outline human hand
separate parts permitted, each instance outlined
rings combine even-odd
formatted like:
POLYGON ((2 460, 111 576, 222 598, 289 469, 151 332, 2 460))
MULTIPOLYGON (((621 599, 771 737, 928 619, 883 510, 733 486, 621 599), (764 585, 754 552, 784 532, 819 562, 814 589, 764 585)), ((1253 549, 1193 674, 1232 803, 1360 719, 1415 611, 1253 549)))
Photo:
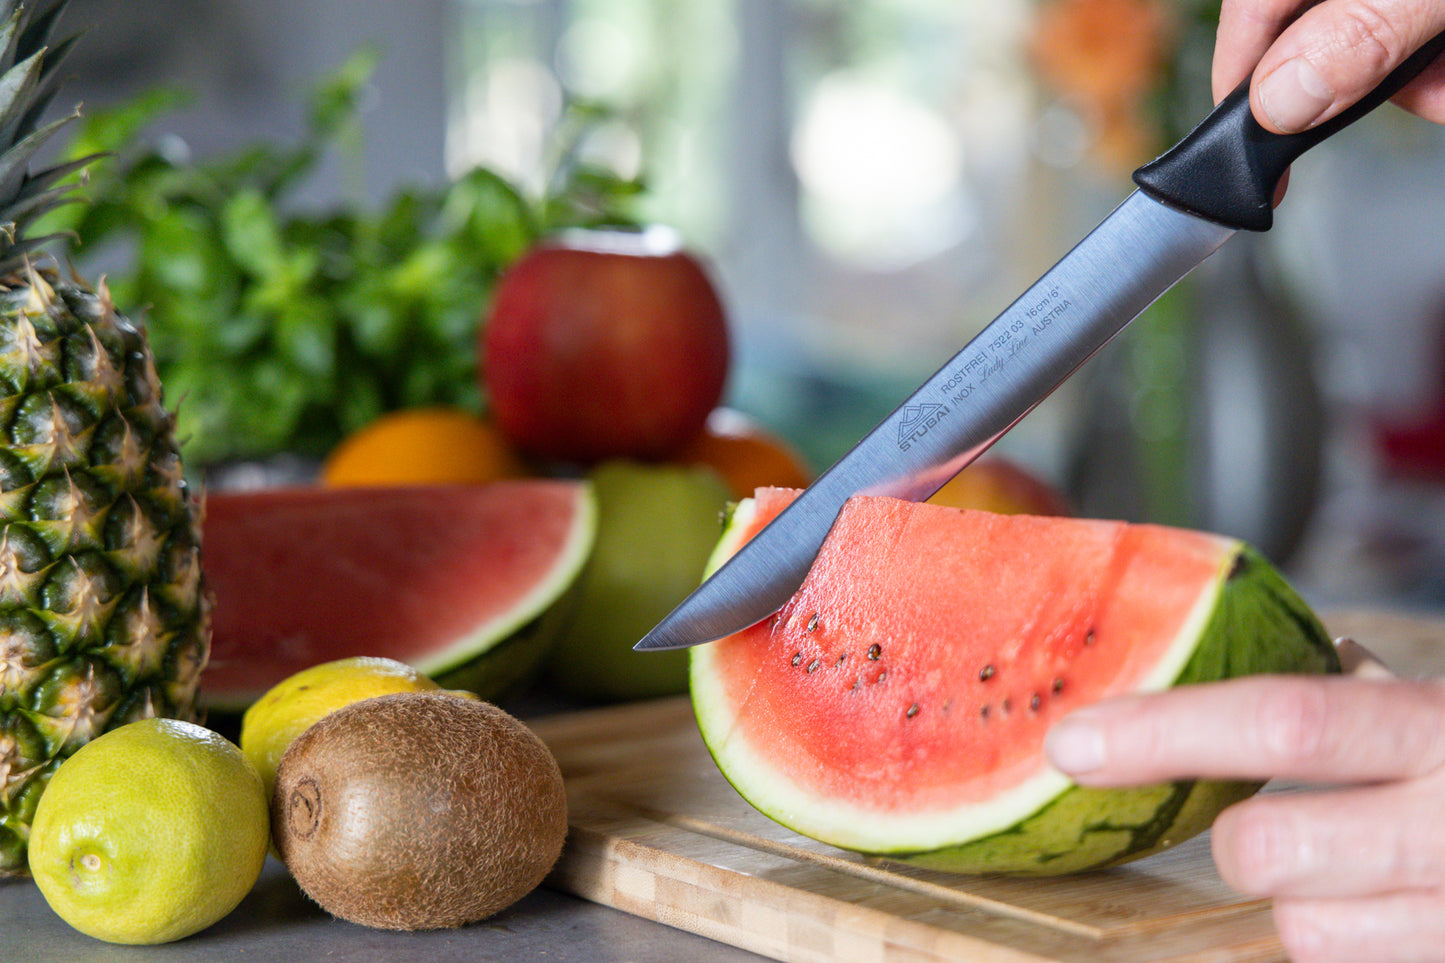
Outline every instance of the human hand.
POLYGON ((1404 681, 1367 669, 1352 676, 1308 677, 1263 676, 1185 687, 1151 695, 1120 697, 1077 711, 1053 726, 1045 745, 1054 764, 1084 786, 1125 785, 1191 777, 1293 780, 1319 788, 1257 795, 1221 813, 1212 830, 1213 857, 1224 881, 1243 893, 1272 899, 1275 924, 1292 960, 1354 963, 1445 959, 1445 729, 1445 681, 1404 681))
MULTIPOLYGON (((1361 98, 1416 49, 1445 28, 1445 0, 1222 0, 1212 73, 1212 88, 1217 102, 1252 74, 1251 104, 1257 121, 1277 133, 1293 133, 1325 121, 1361 98)), ((1426 119, 1445 124, 1445 58, 1439 58, 1393 99, 1396 103, 1426 119)))

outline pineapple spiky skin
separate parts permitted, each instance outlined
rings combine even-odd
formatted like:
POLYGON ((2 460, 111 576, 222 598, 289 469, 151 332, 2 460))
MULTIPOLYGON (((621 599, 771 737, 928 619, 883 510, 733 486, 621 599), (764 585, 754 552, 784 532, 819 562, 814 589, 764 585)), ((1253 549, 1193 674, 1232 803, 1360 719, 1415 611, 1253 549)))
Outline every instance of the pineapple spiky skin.
POLYGON ((142 331, 116 313, 108 296, 31 269, 23 286, 0 291, 0 423, 0 756, 0 873, 22 873, 29 822, 51 772, 74 750, 107 729, 151 715, 193 719, 197 682, 208 655, 209 621, 199 557, 199 510, 183 479, 172 423, 142 331))
POLYGON ((25 227, 68 195, 64 179, 84 162, 59 165, 31 174, 27 165, 42 143, 76 115, 41 126, 40 117, 55 91, 55 65, 70 42, 50 45, 49 37, 65 0, 28 8, 12 0, 0 0, 0 877, 24 874, 31 818, 52 772, 76 749, 104 731, 149 715, 194 719, 196 687, 209 651, 209 607, 200 565, 200 507, 184 481, 174 427, 143 330, 117 313, 103 284, 95 291, 77 278, 64 276, 25 227))

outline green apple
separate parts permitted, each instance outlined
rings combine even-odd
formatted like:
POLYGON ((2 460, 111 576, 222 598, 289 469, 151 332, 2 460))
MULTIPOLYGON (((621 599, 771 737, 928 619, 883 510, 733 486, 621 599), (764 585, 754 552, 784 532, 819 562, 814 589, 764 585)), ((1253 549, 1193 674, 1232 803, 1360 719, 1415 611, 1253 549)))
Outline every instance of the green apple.
POLYGON ((700 583, 706 562, 720 535, 724 508, 732 495, 720 476, 710 468, 613 460, 599 465, 590 474, 598 504, 598 533, 592 555, 580 575, 570 615, 549 658, 548 675, 559 691, 594 702, 614 702, 687 692, 687 651, 638 653, 631 647, 700 583))

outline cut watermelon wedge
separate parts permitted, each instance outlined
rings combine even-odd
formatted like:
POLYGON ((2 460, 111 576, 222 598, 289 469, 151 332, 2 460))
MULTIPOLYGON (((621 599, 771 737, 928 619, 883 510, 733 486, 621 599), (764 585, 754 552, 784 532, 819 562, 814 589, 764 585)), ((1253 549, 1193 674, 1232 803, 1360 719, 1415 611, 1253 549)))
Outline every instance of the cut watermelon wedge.
MULTIPOLYGON (((722 772, 756 808, 800 833, 840 847, 955 870, 1044 874, 1095 868, 1152 853, 1205 829, 1222 808, 1259 788, 1254 784, 1193 781, 1112 791, 1076 787, 1044 759, 1043 740, 1050 725, 1071 710, 1108 696, 1261 672, 1323 672, 1339 668, 1333 647, 1318 620, 1262 558, 1238 541, 1199 532, 1092 520, 999 515, 881 498, 855 498, 846 504, 802 586, 780 613, 730 637, 692 650, 691 686, 701 731, 722 772)), ((793 499, 793 491, 766 488, 739 505, 711 564, 719 564, 793 499)))
POLYGON ((550 641, 541 617, 561 600, 578 575, 596 536, 596 507, 589 483, 579 481, 517 480, 489 484, 384 488, 296 488, 209 494, 203 526, 203 569, 215 598, 211 660, 201 679, 202 700, 210 709, 241 710, 279 681, 311 665, 356 655, 384 656, 406 662, 446 685, 468 688, 487 699, 499 698, 537 667, 550 641))

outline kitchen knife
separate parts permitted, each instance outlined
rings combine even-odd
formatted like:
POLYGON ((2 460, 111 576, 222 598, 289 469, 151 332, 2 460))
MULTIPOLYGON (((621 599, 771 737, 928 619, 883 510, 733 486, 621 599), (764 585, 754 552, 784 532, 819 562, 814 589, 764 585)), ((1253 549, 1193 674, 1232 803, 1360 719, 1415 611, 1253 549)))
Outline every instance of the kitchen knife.
POLYGON ((1444 33, 1410 57, 1365 98, 1326 123, 1298 134, 1276 135, 1259 126, 1251 112, 1246 80, 1173 149, 1133 173, 1137 189, 1089 234, 634 646, 638 650, 673 649, 722 638, 773 614, 796 592, 844 501, 856 494, 881 494, 918 500, 927 498, 1013 426, 1144 309, 1239 230, 1267 231, 1272 223, 1272 198, 1289 165, 1300 155, 1385 102, 1445 49, 1444 33))

